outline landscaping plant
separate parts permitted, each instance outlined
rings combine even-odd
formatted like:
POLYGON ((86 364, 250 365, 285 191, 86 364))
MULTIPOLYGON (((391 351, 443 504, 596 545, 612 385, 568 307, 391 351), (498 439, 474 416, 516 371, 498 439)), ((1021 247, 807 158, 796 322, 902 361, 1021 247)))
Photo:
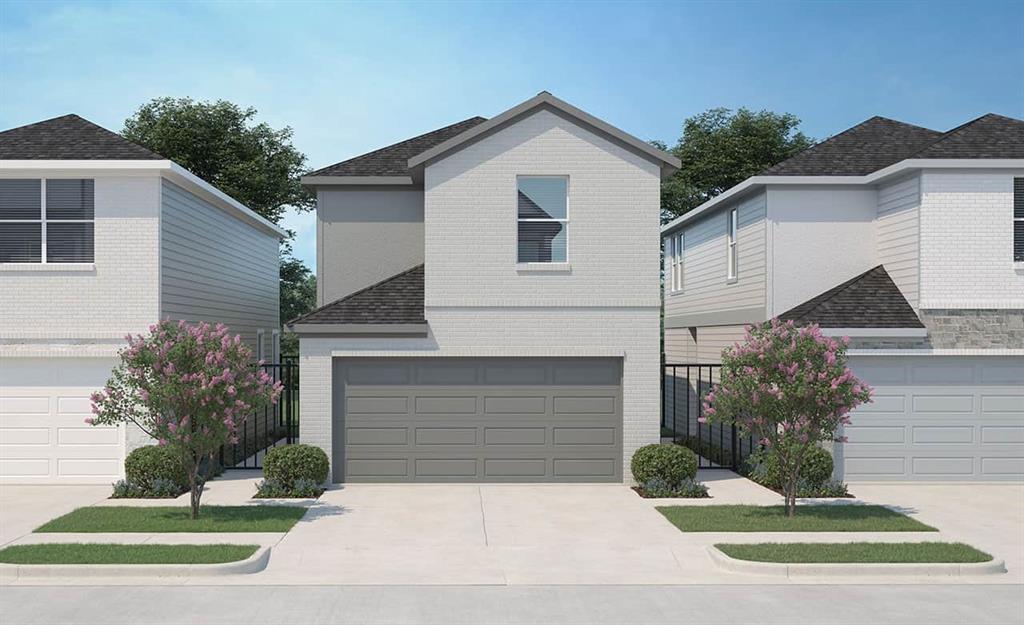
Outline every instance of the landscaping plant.
POLYGON ((128 454, 124 461, 125 475, 126 481, 144 492, 153 491, 155 482, 165 482, 174 485, 178 490, 175 496, 188 489, 188 477, 178 453, 173 449, 166 446, 152 445, 147 445, 135 449, 128 454))
POLYGON ((263 462, 263 472, 267 482, 278 485, 285 490, 292 490, 299 480, 310 482, 318 486, 327 479, 329 468, 329 461, 327 455, 321 448, 304 444, 290 444, 272 448, 267 453, 263 462))
POLYGON ((87 418, 86 423, 100 425, 133 423, 176 456, 184 469, 191 495, 191 519, 199 518, 203 479, 200 473, 201 464, 213 465, 213 456, 224 444, 235 443, 248 415, 277 401, 282 387, 254 363, 252 353, 237 335, 231 337, 225 325, 195 324, 166 320, 150 327, 149 335, 127 336, 128 345, 119 354, 121 362, 115 369, 105 388, 91 395, 94 417, 87 418))
POLYGON ((654 479, 663 480, 671 485, 677 485, 686 479, 693 480, 696 475, 698 462, 696 454, 688 448, 672 444, 651 444, 639 448, 633 455, 630 466, 632 474, 637 483, 642 484, 654 479))
POLYGON ((753 434, 777 462, 781 489, 785 497, 787 517, 795 514, 801 471, 812 451, 825 441, 846 442, 838 433, 841 426, 848 424, 850 411, 871 399, 871 387, 856 378, 846 364, 846 338, 839 340, 823 335, 818 325, 801 326, 773 319, 760 325, 747 328, 744 342, 725 350, 722 356, 721 379, 704 398, 702 422, 735 424, 744 436, 753 434))

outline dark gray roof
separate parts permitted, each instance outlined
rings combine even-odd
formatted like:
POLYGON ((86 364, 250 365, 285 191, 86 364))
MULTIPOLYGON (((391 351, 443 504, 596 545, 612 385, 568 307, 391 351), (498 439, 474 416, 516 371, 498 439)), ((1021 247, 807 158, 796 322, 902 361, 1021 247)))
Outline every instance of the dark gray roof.
POLYGON ((70 114, 0 132, 0 160, 165 160, 161 156, 75 114, 70 114))
POLYGON ((419 265, 326 305, 305 315, 291 321, 290 324, 424 324, 424 265, 419 265))
POLYGON ((840 175, 866 175, 909 157, 942 136, 940 132, 882 117, 876 116, 817 144, 765 170, 762 175, 807 176, 840 175))
POLYGON ((408 166, 409 159, 487 120, 482 117, 474 117, 451 125, 323 168, 307 174, 307 176, 404 176, 409 175, 408 166))
POLYGON ((800 323, 815 323, 824 328, 924 328, 923 324, 881 264, 803 303, 780 315, 780 319, 800 323))
POLYGON ((1024 158, 1024 121, 995 114, 987 114, 945 133, 938 139, 914 154, 911 158, 987 159, 1024 158))
POLYGON ((877 116, 817 144, 792 157, 765 170, 762 175, 795 176, 848 175, 866 175, 905 159, 975 159, 1024 158, 1024 121, 990 113, 944 133, 877 116))

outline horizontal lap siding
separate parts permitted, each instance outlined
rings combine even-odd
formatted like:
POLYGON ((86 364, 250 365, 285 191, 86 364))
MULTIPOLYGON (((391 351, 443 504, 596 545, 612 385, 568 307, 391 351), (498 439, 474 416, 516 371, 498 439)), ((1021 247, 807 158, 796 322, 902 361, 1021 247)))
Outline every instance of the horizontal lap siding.
POLYGON ((765 306, 766 254, 765 236, 766 195, 762 193, 737 204, 739 221, 737 245, 738 261, 736 282, 727 281, 727 222, 729 209, 723 209, 685 228, 683 292, 666 296, 666 316, 709 312, 765 306))
POLYGON ((881 186, 878 192, 878 216, 876 236, 876 243, 879 262, 883 264, 890 276, 912 306, 917 307, 919 296, 919 220, 920 198, 920 176, 916 176, 881 186))
POLYGON ((251 345, 255 344, 257 330, 264 330, 267 342, 279 324, 279 304, 278 243, 275 237, 257 230, 168 181, 164 181, 161 233, 161 317, 196 322, 224 323, 251 345))

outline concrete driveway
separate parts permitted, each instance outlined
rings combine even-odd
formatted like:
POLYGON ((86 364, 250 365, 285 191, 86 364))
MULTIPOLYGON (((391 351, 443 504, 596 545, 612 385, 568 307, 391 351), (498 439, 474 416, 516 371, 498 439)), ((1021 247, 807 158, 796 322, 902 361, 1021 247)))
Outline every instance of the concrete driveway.
POLYGON ((110 496, 111 485, 20 485, 0 484, 0 547, 28 533, 46 522, 80 507, 95 504, 110 496))

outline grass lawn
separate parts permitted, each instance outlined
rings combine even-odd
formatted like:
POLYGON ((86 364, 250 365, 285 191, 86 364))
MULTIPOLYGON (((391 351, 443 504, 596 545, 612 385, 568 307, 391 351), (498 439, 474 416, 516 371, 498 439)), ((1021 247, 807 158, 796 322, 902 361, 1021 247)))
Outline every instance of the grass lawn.
POLYGON ((48 522, 34 531, 39 532, 273 532, 287 532, 305 513, 307 508, 292 506, 202 506, 199 519, 194 521, 189 518, 190 509, 186 507, 100 506, 80 508, 48 522))
POLYGON ((795 518, 786 517, 784 506, 721 505, 717 506, 665 506, 656 508, 672 523, 683 532, 773 532, 802 531, 822 532, 827 531, 850 532, 875 531, 938 531, 903 514, 878 505, 824 505, 798 506, 795 518))
POLYGON ((0 562, 15 564, 204 564, 233 562, 246 559, 258 550, 258 545, 231 545, 225 544, 203 545, 111 544, 39 544, 10 546, 0 550, 0 562))
POLYGON ((736 559, 760 562, 791 563, 978 563, 992 561, 992 556, 963 543, 870 543, 860 542, 856 543, 808 543, 716 544, 717 548, 729 556, 736 559))

